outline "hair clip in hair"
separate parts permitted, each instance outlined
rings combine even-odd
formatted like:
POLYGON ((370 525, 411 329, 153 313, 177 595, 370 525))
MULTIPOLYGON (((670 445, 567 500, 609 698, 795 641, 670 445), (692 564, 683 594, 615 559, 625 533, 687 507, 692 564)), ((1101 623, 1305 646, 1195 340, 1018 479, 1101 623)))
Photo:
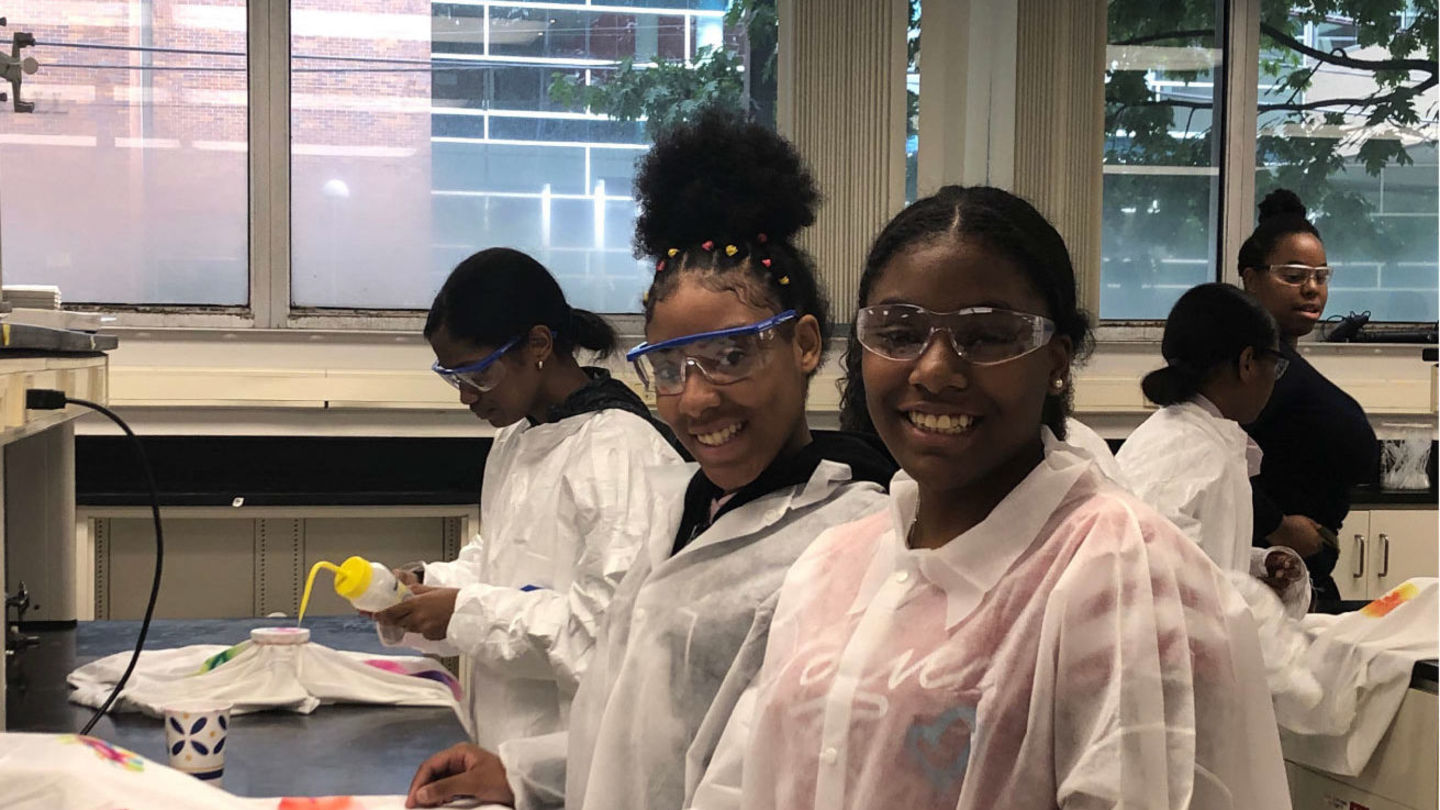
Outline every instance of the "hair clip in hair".
POLYGON ((761 259, 761 263, 765 268, 770 268, 772 264, 772 259, 766 258, 761 259))
POLYGON ((642 295, 642 305, 648 306, 650 299, 651 295, 649 290, 646 290, 642 295))
POLYGON ((735 256, 739 250, 737 246, 732 244, 733 245, 725 245, 725 254, 731 257, 735 256))
POLYGON ((782 276, 777 282, 782 286, 786 286, 790 284, 790 279, 788 275, 786 276, 782 276))
POLYGON ((705 240, 707 241, 701 243, 700 247, 704 250, 708 252, 713 250, 715 246, 714 242, 710 240, 705 240))
POLYGON ((664 271, 666 266, 666 260, 662 259, 656 262, 656 272, 658 273, 664 271))
POLYGON ((679 251, 678 248, 673 248, 673 247, 667 250, 667 256, 672 258, 678 255, 679 251))
POLYGON ((759 233, 757 236, 757 242, 761 244, 767 243, 768 239, 767 235, 764 233, 759 233))

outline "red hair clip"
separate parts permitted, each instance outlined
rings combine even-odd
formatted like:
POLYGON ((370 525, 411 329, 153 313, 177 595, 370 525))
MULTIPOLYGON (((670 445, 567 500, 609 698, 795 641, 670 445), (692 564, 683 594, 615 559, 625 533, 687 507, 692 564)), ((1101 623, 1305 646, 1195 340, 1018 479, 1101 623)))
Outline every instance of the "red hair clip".
POLYGON ((663 259, 657 261, 656 266, 656 271, 657 273, 665 271, 666 261, 663 259))
POLYGON ((715 246, 715 242, 708 240, 700 244, 702 249, 708 252, 713 250, 715 246))
POLYGON ((764 233, 759 233, 757 236, 757 241, 761 244, 765 244, 768 240, 768 236, 764 233))
POLYGON ((761 264, 767 268, 771 267, 772 261, 770 258, 761 259, 761 264))

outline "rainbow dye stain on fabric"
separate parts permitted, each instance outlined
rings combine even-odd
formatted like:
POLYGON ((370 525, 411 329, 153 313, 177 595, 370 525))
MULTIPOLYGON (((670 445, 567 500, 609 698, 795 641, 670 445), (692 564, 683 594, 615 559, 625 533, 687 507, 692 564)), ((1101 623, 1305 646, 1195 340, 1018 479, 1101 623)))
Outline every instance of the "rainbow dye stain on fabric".
POLYGON ((205 660, 195 674, 205 674, 234 659, 250 645, 250 641, 244 641, 218 653, 205 660))
POLYGON ((1363 607, 1360 612, 1368 617, 1375 618, 1383 617, 1401 605, 1417 596, 1420 589, 1409 581, 1393 589, 1388 593, 1363 607))
POLYGON ((131 772, 142 772, 144 768, 144 760, 134 753, 94 737, 75 735, 64 735, 59 738, 60 742, 67 744, 79 743, 87 746, 102 759, 116 764, 131 772))
POLYGON ((384 671, 400 675, 428 679, 445 685, 458 702, 464 693, 460 684, 448 671, 423 663, 408 665, 398 661, 378 659, 370 659, 363 662, 368 665, 384 671))

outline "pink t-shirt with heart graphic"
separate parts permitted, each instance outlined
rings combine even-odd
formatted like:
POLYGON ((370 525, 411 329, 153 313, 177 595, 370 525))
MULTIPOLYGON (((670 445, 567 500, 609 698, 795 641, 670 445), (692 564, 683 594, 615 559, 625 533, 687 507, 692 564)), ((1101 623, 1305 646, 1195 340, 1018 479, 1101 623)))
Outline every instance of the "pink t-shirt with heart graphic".
POLYGON ((827 532, 801 557, 786 579, 769 637, 764 666, 729 727, 691 806, 703 810, 736 807, 758 810, 869 808, 1289 808, 1283 763, 1253 621, 1221 571, 1173 524, 1099 474, 1088 460, 1047 436, 1047 458, 979 525, 937 550, 909 550, 903 538, 915 512, 916 484, 902 473, 892 485, 891 509, 827 532))

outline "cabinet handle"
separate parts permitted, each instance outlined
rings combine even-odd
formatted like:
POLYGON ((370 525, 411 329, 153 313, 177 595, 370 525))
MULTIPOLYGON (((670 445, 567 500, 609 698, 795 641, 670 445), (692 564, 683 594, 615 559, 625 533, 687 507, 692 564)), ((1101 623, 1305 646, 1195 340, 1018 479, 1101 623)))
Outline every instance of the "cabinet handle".
POLYGON ((1362 534, 1358 533, 1354 535, 1355 548, 1356 550, 1355 559, 1357 564, 1352 566, 1352 577, 1356 579, 1363 578, 1365 571, 1366 541, 1362 534))
POLYGON ((1378 536, 1381 544, 1382 554, 1381 570, 1377 574, 1378 577, 1388 577, 1390 545, 1389 539, 1387 533, 1380 533, 1378 536))

